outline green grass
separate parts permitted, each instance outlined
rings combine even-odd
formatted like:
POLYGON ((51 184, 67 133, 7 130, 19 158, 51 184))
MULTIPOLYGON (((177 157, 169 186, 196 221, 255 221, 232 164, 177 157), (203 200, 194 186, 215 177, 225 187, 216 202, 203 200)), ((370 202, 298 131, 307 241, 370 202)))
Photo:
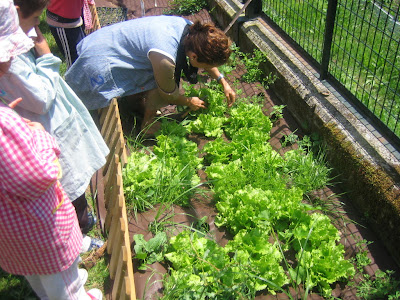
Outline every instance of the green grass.
POLYGON ((105 294, 105 290, 108 290, 111 285, 111 282, 109 278, 109 273, 108 264, 109 262, 108 257, 102 256, 92 268, 88 270, 88 279, 85 285, 87 291, 93 288, 97 288, 101 290, 103 292, 103 296, 105 294))
POLYGON ((205 0, 170 0, 168 4, 169 8, 164 11, 163 14, 168 15, 190 15, 194 14, 202 9, 207 7, 207 1, 205 0))
POLYGON ((29 284, 23 276, 18 276, 9 274, 0 269, 0 299, 15 300, 29 300, 38 299, 35 294, 32 290, 29 284))
MULTIPOLYGON (((26 279, 22 276, 20 276, 9 274, 0 269, 0 299, 15 300, 35 300, 39 299, 31 288, 29 284, 26 279)), ((109 278, 108 261, 108 257, 101 257, 97 262, 92 268, 88 270, 88 279, 85 285, 85 288, 87 291, 93 288, 97 288, 103 291, 103 292, 109 288, 111 284, 109 278)))
MULTIPOLYGON (((101 290, 104 294, 109 288, 111 284, 110 280, 110 276, 108 268, 109 260, 109 256, 106 254, 97 260, 95 265, 91 268, 87 268, 88 274, 88 279, 85 285, 86 291, 87 291, 93 288, 97 288, 101 290)), ((88 236, 93 237, 100 239, 104 241, 106 240, 102 234, 100 229, 96 225, 88 234, 88 236)), ((93 196, 88 194, 86 196, 89 207, 95 215, 96 211, 96 205, 95 200, 93 196)), ((85 258, 90 256, 94 252, 90 252, 81 255, 82 260, 85 261, 85 258)))

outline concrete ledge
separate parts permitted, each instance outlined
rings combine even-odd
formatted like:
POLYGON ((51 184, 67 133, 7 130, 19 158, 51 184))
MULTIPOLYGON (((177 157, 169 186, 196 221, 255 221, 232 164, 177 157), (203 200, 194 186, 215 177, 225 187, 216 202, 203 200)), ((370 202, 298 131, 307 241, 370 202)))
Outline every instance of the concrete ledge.
MULTIPOLYGON (((270 88, 278 96, 305 131, 310 133, 317 132, 324 140, 328 147, 328 160, 335 170, 348 197, 359 211, 367 217, 371 226, 380 238, 396 261, 400 266, 400 200, 399 177, 400 163, 396 156, 388 149, 393 149, 389 143, 348 103, 328 84, 318 79, 314 70, 303 60, 299 54, 281 39, 277 33, 261 19, 248 20, 242 19, 230 29, 229 34, 243 52, 251 51, 256 47, 267 54, 268 61, 263 67, 265 74, 274 73, 278 78, 270 88)), ((217 0, 210 4, 212 14, 222 28, 226 28, 234 16, 236 11, 240 10, 242 4, 232 1, 217 0)))

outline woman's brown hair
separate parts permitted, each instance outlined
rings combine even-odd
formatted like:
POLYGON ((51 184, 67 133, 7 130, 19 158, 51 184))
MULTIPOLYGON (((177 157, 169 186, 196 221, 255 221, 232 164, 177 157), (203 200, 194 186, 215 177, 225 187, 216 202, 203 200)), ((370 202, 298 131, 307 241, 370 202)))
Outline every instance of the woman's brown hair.
POLYGON ((216 66, 225 64, 229 59, 231 52, 231 40, 225 35, 223 31, 219 29, 210 23, 202 24, 197 20, 193 25, 190 26, 188 36, 184 39, 185 52, 190 51, 194 52, 197 56, 198 62, 216 66))
POLYGON ((46 8, 50 1, 51 0, 14 0, 14 5, 19 7, 21 13, 24 18, 28 18, 29 17, 36 12, 45 8, 46 8))

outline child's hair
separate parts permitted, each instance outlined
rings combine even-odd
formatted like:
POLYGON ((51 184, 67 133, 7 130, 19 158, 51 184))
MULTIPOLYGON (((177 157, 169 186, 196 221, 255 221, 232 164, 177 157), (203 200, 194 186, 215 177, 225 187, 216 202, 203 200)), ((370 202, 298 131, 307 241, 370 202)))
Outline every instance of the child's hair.
POLYGON ((14 5, 19 6, 21 12, 23 17, 26 18, 30 17, 33 14, 37 11, 42 10, 46 8, 50 1, 51 0, 14 0, 14 5))
POLYGON ((189 34, 184 41, 185 51, 192 51, 198 56, 198 62, 217 66, 225 64, 229 59, 231 52, 231 40, 226 36, 224 32, 210 23, 202 24, 197 20, 189 29, 189 34))

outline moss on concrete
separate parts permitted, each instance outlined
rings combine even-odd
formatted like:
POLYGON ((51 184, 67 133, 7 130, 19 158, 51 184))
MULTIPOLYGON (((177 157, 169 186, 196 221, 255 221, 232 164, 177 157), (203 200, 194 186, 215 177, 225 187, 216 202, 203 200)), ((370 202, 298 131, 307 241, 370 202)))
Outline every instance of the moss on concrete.
POLYGON ((396 187, 393 179, 382 167, 374 165, 361 157, 356 151, 351 142, 347 141, 345 137, 339 129, 333 124, 325 124, 321 129, 321 133, 327 146, 327 159, 341 180, 341 184, 346 192, 347 197, 351 200, 355 207, 360 211, 390 252, 400 266, 400 253, 398 250, 400 247, 400 192, 396 187))

